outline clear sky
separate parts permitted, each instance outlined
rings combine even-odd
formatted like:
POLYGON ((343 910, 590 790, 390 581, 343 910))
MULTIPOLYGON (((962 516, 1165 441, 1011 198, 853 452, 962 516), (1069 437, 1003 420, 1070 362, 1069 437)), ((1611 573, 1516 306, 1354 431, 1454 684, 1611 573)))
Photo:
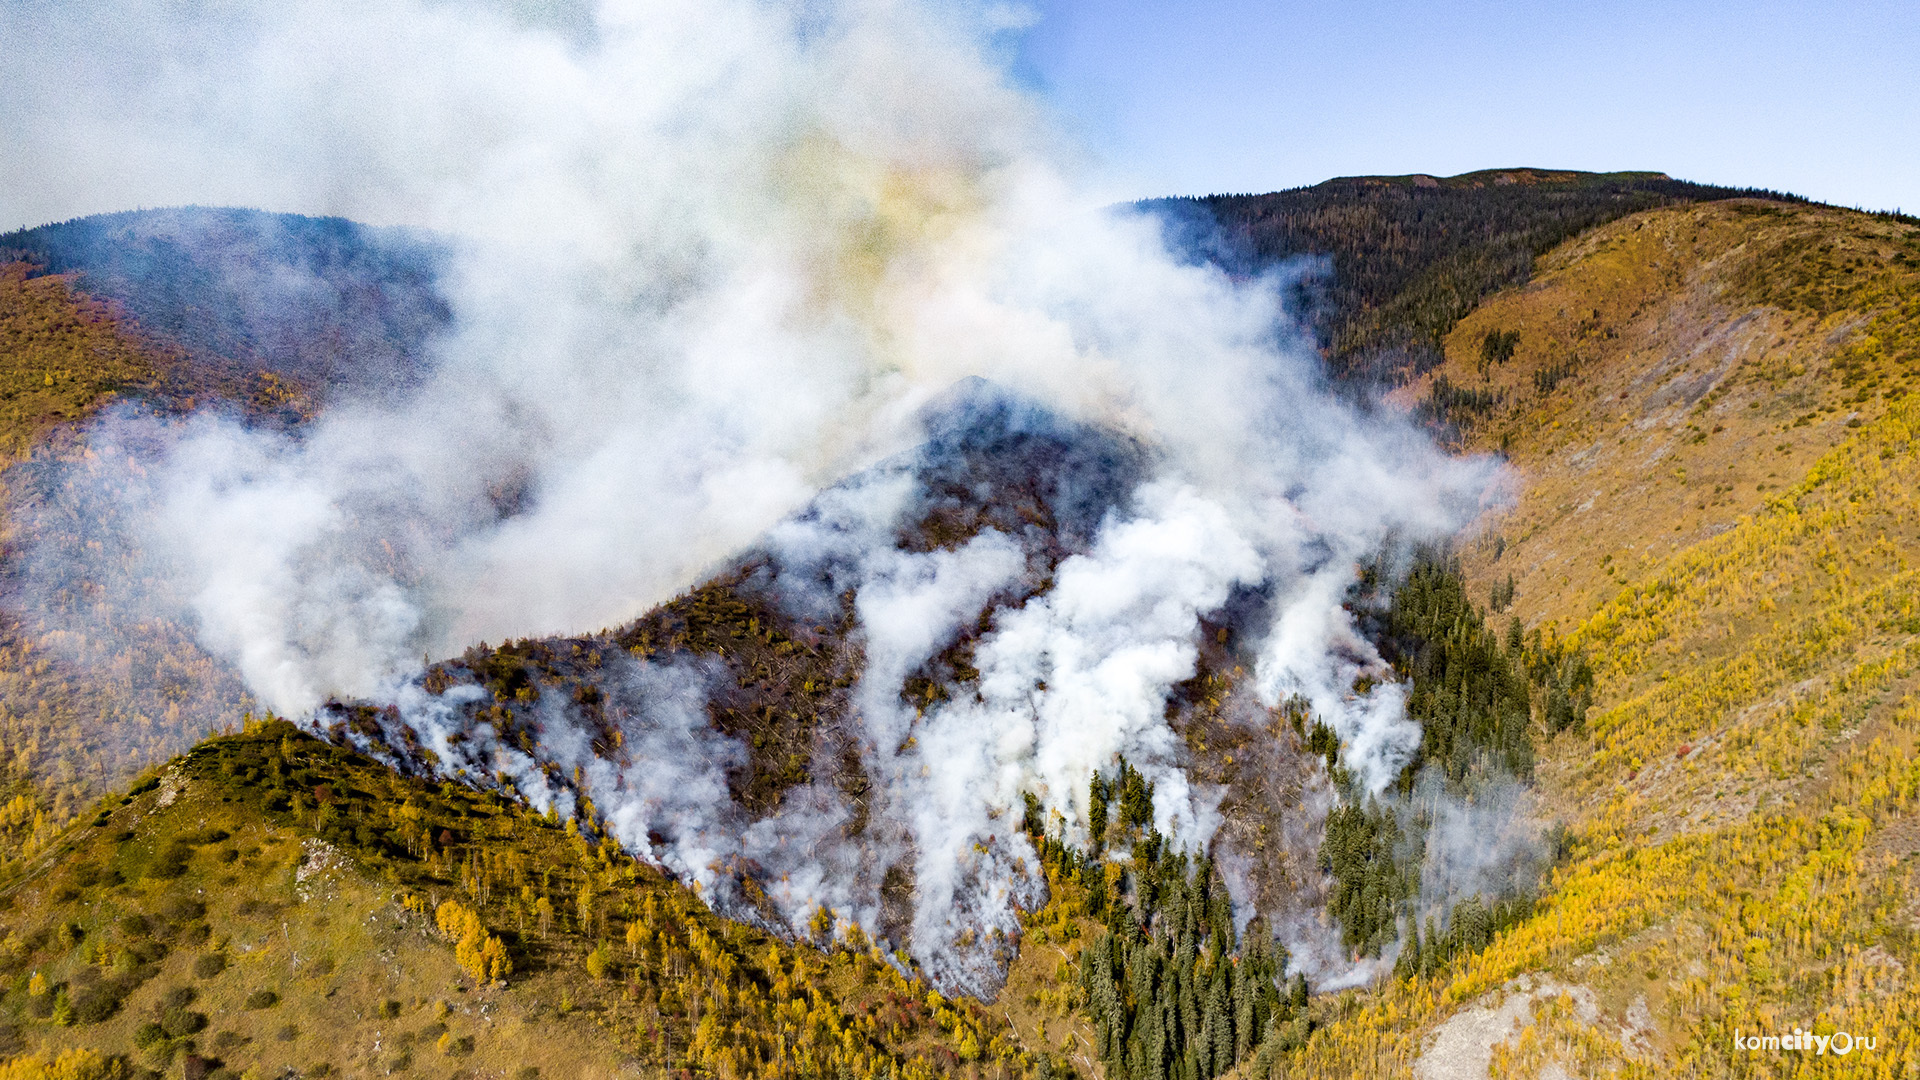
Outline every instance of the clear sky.
POLYGON ((1337 175, 1422 172, 1446 175, 1488 167, 1535 166, 1596 170, 1653 169, 1691 180, 1782 189, 1837 204, 1920 213, 1920 0, 1834 0, 1830 3, 1714 0, 1427 0, 1034 0, 1040 20, 1025 34, 1018 63, 1129 195, 1254 192, 1313 183, 1337 175))
MULTIPOLYGON (((1503 167, 1658 170, 1689 180, 1785 190, 1837 204, 1920 213, 1920 0, 1030 0, 924 0, 984 16, 1019 79, 1043 97, 1074 146, 1092 157, 1095 203, 1164 194, 1269 191, 1351 174, 1452 173, 1503 167)), ((493 72, 447 53, 468 35, 538 52, 546 30, 583 18, 598 0, 227 0, 0 0, 0 229, 133 206, 229 203, 436 225, 435 200, 460 185, 476 149, 460 134, 476 124, 515 122, 535 85, 493 94, 522 67, 493 72), (415 35, 342 32, 340 25, 401 17, 423 24, 415 35)), ((887 0, 847 0, 855 10, 886 12, 887 0)), ((677 7, 658 2, 634 5, 647 18, 677 7)), ((516 129, 536 152, 547 131, 516 129)), ((685 8, 721 20, 695 0, 685 8)))

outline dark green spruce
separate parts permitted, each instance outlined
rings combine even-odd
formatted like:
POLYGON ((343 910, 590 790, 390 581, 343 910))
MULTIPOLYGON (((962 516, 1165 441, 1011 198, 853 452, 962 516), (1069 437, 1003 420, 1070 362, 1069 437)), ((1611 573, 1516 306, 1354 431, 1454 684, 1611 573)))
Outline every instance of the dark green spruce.
MULTIPOLYGON (((1532 778, 1536 731, 1549 735, 1582 725, 1591 699, 1593 676, 1582 654, 1562 643, 1524 632, 1517 619, 1509 621, 1504 635, 1495 632, 1471 599, 1456 561, 1424 552, 1393 592, 1374 634, 1383 653, 1409 687, 1406 715, 1422 727, 1421 746, 1395 782, 1398 792, 1410 794, 1424 769, 1437 773, 1455 795, 1468 796, 1488 782, 1532 778)), ((1320 856, 1321 867, 1333 880, 1328 909, 1341 925, 1343 945, 1357 955, 1377 956, 1397 939, 1403 942, 1401 973, 1429 973, 1457 953, 1477 951, 1532 909, 1528 896, 1469 897, 1452 907, 1443 929, 1429 921, 1423 934, 1414 902, 1419 891, 1426 822, 1417 815, 1407 819, 1362 791, 1338 761, 1338 738, 1332 730, 1295 708, 1288 710, 1310 753, 1325 758, 1341 802, 1327 818, 1320 856)), ((1512 603, 1511 578, 1492 592, 1497 607, 1512 603)), ((1367 575, 1363 590, 1377 588, 1381 577, 1377 567, 1367 575)))
POLYGON ((1038 802, 1030 802, 1027 824, 1050 869, 1079 882, 1106 925, 1080 954, 1081 986, 1106 1074, 1115 1080, 1213 1080, 1249 1058, 1264 1058, 1304 1041, 1307 988, 1303 978, 1283 986, 1286 952, 1259 921, 1242 937, 1236 934, 1227 887, 1208 858, 1172 851, 1153 825, 1153 785, 1122 759, 1113 777, 1095 775, 1089 796, 1097 838, 1093 852, 1081 852, 1039 832, 1038 802), (1129 851, 1116 891, 1108 888, 1103 849, 1129 851))

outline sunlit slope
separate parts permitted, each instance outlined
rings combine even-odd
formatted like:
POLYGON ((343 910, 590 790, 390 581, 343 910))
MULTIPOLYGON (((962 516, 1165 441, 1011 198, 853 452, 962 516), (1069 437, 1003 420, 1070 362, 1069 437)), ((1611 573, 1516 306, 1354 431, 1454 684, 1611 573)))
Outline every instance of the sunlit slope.
POLYGON ((367 759, 274 723, 205 742, 65 834, 21 875, 0 886, 0 1052, 51 1059, 80 1050, 111 1063, 98 1076, 158 1075, 339 1076, 643 1077, 696 1075, 726 1077, 1031 1075, 1038 1061, 1003 1038, 1003 1023, 973 1003, 947 1000, 885 964, 869 943, 826 920, 814 927, 819 945, 792 944, 710 914, 694 893, 620 853, 611 842, 464 786, 406 780, 367 759))
POLYGON ((254 379, 260 372, 307 388, 316 399, 341 390, 361 392, 411 384, 431 339, 450 324, 451 313, 436 284, 449 256, 436 237, 408 230, 372 228, 339 218, 317 218, 236 208, 183 207, 102 214, 0 235, 0 260, 25 260, 44 271, 73 277, 90 295, 116 303, 149 336, 234 380, 254 379))
POLYGON ((1581 621, 1620 587, 1671 554, 1731 527, 1804 476, 1814 461, 1907 391, 1916 370, 1914 292, 1920 277, 1920 230, 1898 220, 1827 208, 1742 200, 1645 213, 1596 229, 1544 257, 1530 285, 1498 295, 1463 319, 1447 340, 1448 362, 1401 396, 1459 429, 1468 448, 1506 451, 1522 484, 1512 512, 1487 518, 1482 535, 1461 550, 1467 571, 1485 586, 1515 578, 1514 610, 1528 623, 1581 621))
POLYGON ((75 292, 68 277, 31 275, 28 263, 0 264, 0 452, 17 461, 58 424, 87 417, 106 400, 128 391, 140 392, 161 384, 166 361, 155 357, 124 330, 108 306, 75 292))
POLYGON ((8 462, 24 458, 60 425, 85 419, 115 400, 144 401, 164 410, 186 409, 220 400, 231 401, 255 416, 300 408, 307 394, 299 383, 266 371, 230 371, 226 366, 195 363, 184 351, 136 327, 123 310, 82 290, 72 274, 47 274, 28 262, 0 262, 0 449, 8 462))
POLYGON ((13 460, 23 456, 53 425, 88 415, 104 398, 127 386, 144 386, 156 380, 156 363, 122 332, 105 305, 74 295, 66 278, 55 276, 29 277, 26 263, 0 264, 0 450, 13 460))
POLYGON ((1509 1004, 1521 1027, 1477 1037, 1497 1076, 1533 1076, 1554 1061, 1569 1075, 1911 1076, 1920 1059, 1916 867, 1920 865, 1920 697, 1920 511, 1920 405, 1904 393, 1920 356, 1920 230, 1898 220, 1821 209, 1731 204, 1652 213, 1599 230, 1550 255, 1532 286, 1496 298, 1463 321, 1448 344, 1455 419, 1470 445, 1508 448, 1521 481, 1516 505, 1468 549, 1469 565, 1488 592, 1514 574, 1517 611, 1531 623, 1557 622, 1594 661, 1599 701, 1585 728, 1547 743, 1537 776, 1544 806, 1570 829, 1535 916, 1435 979, 1407 981, 1325 1005, 1328 1019, 1288 1075, 1351 1075, 1354 1069, 1427 1070, 1434 1076, 1476 1075, 1468 1008, 1509 1004), (1875 1037, 1878 1046, 1842 1057, 1736 1049, 1734 1037, 1798 1029, 1875 1037), (1518 330, 1513 356, 1480 372, 1483 343, 1491 330, 1518 330), (1462 389, 1486 393, 1479 407, 1460 408, 1462 389))

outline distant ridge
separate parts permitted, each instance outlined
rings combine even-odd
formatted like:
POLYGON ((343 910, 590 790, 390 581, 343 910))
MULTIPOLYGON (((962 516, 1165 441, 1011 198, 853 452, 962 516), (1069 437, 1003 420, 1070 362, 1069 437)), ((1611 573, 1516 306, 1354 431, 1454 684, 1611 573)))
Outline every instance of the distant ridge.
POLYGON ((1724 187, 1676 180, 1658 171, 1595 172, 1519 167, 1479 170, 1445 178, 1426 174, 1338 177, 1310 186, 1262 194, 1223 194, 1143 200, 1134 207, 1166 219, 1174 243, 1237 274, 1255 275, 1291 260, 1318 256, 1299 284, 1299 298, 1335 379, 1364 384, 1399 384, 1439 363, 1441 341, 1454 324, 1490 293, 1529 280, 1534 259, 1575 235, 1629 214, 1668 205, 1739 198, 1805 203, 1805 198, 1765 189, 1724 187))
POLYGON ((202 361, 271 372, 323 393, 346 386, 375 387, 409 380, 430 338, 448 325, 452 315, 436 284, 448 255, 444 243, 422 232, 371 227, 347 220, 230 208, 182 207, 95 215, 0 235, 0 263, 27 261, 35 273, 80 274, 79 287, 93 296, 118 302, 142 329, 202 361))
POLYGON ((1657 171, 1617 171, 1602 173, 1523 167, 1478 170, 1449 177, 1420 173, 1397 175, 1369 175, 1333 178, 1311 186, 1316 189, 1340 186, 1408 186, 1425 189, 1474 189, 1511 186, 1552 186, 1578 188, 1591 188, 1645 182, 1679 183, 1666 173, 1657 171))

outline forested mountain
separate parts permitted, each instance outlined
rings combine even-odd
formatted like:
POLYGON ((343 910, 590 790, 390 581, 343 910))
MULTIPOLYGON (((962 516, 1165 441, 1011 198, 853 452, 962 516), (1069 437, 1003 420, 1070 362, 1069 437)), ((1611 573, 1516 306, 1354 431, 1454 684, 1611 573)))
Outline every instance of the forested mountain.
POLYGON ((448 259, 444 243, 420 232, 366 227, 347 220, 224 208, 189 207, 99 215, 0 235, 0 262, 24 263, 36 274, 70 275, 89 296, 119 304, 140 331, 222 373, 265 372, 310 391, 378 390, 411 380, 432 338, 447 327, 452 315, 435 282, 448 259))
POLYGON ((1535 259, 1573 236, 1609 221, 1656 207, 1745 196, 1795 202, 1781 193, 1691 183, 1654 172, 1595 173, 1518 168, 1479 171, 1446 178, 1417 175, 1341 177, 1312 186, 1259 195, 1218 195, 1145 201, 1134 205, 1167 218, 1188 248, 1239 273, 1256 273, 1294 259, 1319 257, 1323 262, 1307 264, 1301 284, 1314 330, 1338 379, 1397 384, 1440 362, 1442 340, 1455 323, 1491 292, 1528 281, 1535 259))
MULTIPOLYGON (((1118 756, 1075 795, 1088 827, 1076 832, 1027 791, 1024 813, 962 851, 971 873, 987 877, 1019 840, 1037 861, 1004 879, 1034 900, 963 944, 991 962, 974 996, 914 959, 924 891, 865 718, 892 709, 919 720, 992 692, 990 644, 1021 611, 1041 611, 1152 463, 1151 447, 974 381, 928 407, 925 442, 847 480, 680 597, 601 633, 484 643, 429 664, 398 705, 336 699, 305 729, 265 716, 179 626, 148 626, 139 652, 87 666, 15 620, 0 668, 8 853, 0 885, 0 1079, 213 1076, 1103 1077, 1109 1080, 1383 1076, 1792 1075, 1813 1057, 1748 1055, 1735 1032, 1846 1031, 1878 1042, 1828 1064, 1843 1075, 1900 1075, 1918 1060, 1920 767, 1916 424, 1908 391, 1920 356, 1920 230, 1911 222, 1638 175, 1503 170, 1453 177, 1348 178, 1290 192, 1141 204, 1180 223, 1195 252, 1244 274, 1317 253, 1318 326, 1340 378, 1400 384, 1385 406, 1418 413, 1511 468, 1510 495, 1444 548, 1382 551, 1340 600, 1382 663, 1340 690, 1351 700, 1390 689, 1421 739, 1378 787, 1350 768, 1352 746, 1304 696, 1260 705, 1253 639, 1276 598, 1246 587, 1200 617, 1192 670, 1165 703, 1171 749, 1220 819, 1210 847, 1184 851, 1162 827, 1183 796, 1118 756), (927 583, 983 552, 1012 566, 884 702, 859 695, 880 640, 860 634, 863 589, 927 583), (880 897, 875 934, 820 907, 795 928, 788 898, 814 871, 880 897), (701 784, 717 790, 702 812, 635 841, 621 807, 670 803, 701 784), (202 698, 226 700, 234 731, 201 741, 177 719, 202 698), (874 527, 873 494, 898 486, 913 512, 874 527), (123 738, 72 740, 107 714, 123 738), (707 772, 664 767, 702 746, 707 772)), ((171 410, 282 385, 234 373, 250 362, 284 375, 294 423, 356 377, 285 325, 219 307, 243 282, 186 274, 172 293, 141 269, 188 257, 133 218, 7 238, 33 254, 0 280, 11 513, 53 504, 85 456, 71 425, 124 396, 171 410)), ((340 322, 403 370, 437 331, 430 251, 337 222, 214 216, 247 235, 280 235, 259 258, 336 284, 305 295, 301 326, 340 322)), ((79 512, 38 525, 84 533, 79 512)))
POLYGON ((1490 1061, 1495 1074, 1794 1075, 1811 1056, 1743 1053, 1733 1036, 1805 1031, 1878 1039, 1833 1062, 1838 1075, 1900 1075, 1920 1053, 1902 1018, 1920 1011, 1914 980, 1917 762, 1913 651, 1914 453, 1910 383, 1920 352, 1920 227, 1903 218, 1768 201, 1738 200, 1645 212, 1584 233, 1538 260, 1529 286, 1491 295, 1445 338, 1445 362, 1401 392, 1401 404, 1448 417, 1471 449, 1503 452, 1525 485, 1510 510, 1490 515, 1456 547, 1473 594, 1591 662, 1567 687, 1591 686, 1587 718, 1544 743, 1532 789, 1545 815, 1562 823, 1551 871, 1529 916, 1426 976, 1346 999, 1343 1017, 1322 1030, 1304 1075, 1396 1074, 1462 1060, 1490 1061), (1475 1027, 1502 1007, 1528 1025, 1509 1037, 1475 1027))

